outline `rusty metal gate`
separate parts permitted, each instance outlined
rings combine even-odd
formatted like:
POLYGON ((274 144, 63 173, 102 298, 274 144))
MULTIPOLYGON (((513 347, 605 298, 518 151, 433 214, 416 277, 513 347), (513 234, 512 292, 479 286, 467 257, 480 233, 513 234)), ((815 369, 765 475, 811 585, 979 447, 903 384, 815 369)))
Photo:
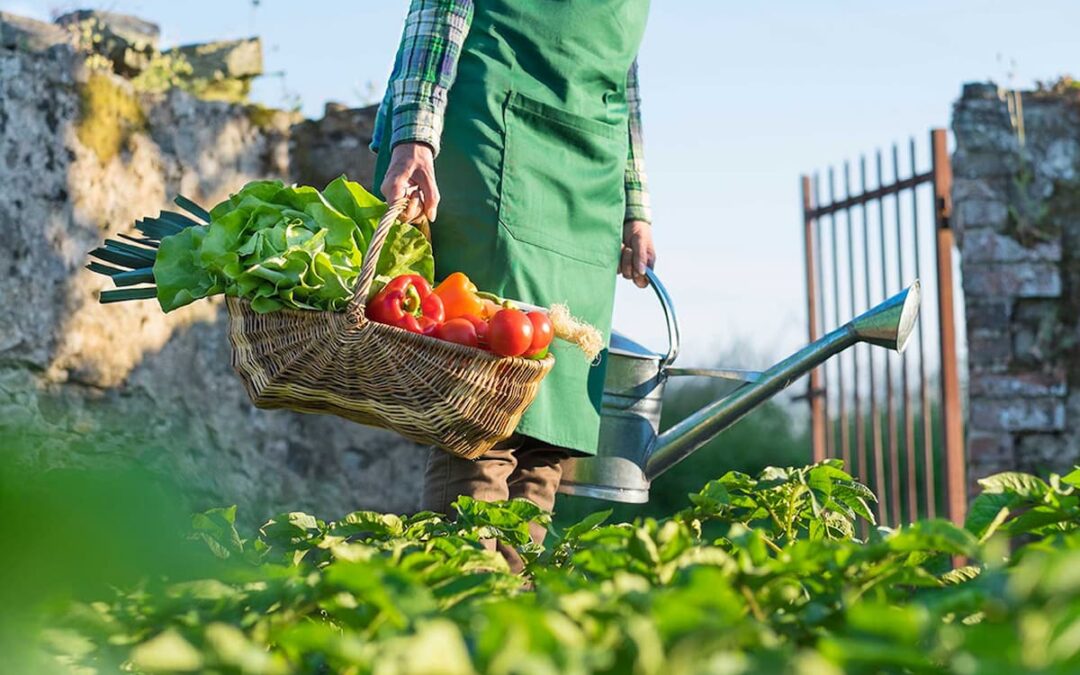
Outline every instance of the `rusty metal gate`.
POLYGON ((847 161, 840 172, 831 167, 823 175, 802 176, 808 322, 811 341, 900 290, 917 277, 923 282, 922 316, 911 344, 902 356, 860 346, 842 354, 811 373, 807 398, 810 404, 814 460, 838 457, 878 494, 878 522, 893 526, 919 518, 946 515, 957 523, 964 519, 966 503, 963 427, 954 300, 953 233, 950 227, 950 195, 952 178, 945 129, 931 130, 929 167, 920 172, 916 140, 911 138, 902 170, 901 149, 894 143, 888 167, 880 149, 871 168, 863 155, 854 171, 847 161), (937 265, 928 264, 927 257, 934 256, 937 265))

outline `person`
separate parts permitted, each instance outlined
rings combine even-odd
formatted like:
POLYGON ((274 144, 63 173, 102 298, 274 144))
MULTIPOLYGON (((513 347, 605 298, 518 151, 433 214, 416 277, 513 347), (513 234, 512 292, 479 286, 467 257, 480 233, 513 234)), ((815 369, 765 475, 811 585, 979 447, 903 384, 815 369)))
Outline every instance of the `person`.
MULTIPOLYGON (((637 54, 646 23, 650 0, 412 0, 387 90, 377 116, 372 147, 377 153, 375 181, 384 200, 395 201, 415 188, 421 197, 407 213, 429 219, 438 277, 463 271, 483 290, 544 307, 565 302, 573 312, 609 337, 616 279, 619 273, 643 288, 649 285, 644 271, 656 261, 642 151, 637 54)), ((556 363, 511 439, 471 462, 434 449, 426 462, 421 509, 448 514, 459 494, 487 501, 521 497, 552 511, 564 457, 596 454, 605 363, 589 364, 573 347, 554 342, 556 363)), ((522 564, 513 551, 500 549, 515 570, 522 564)), ((532 536, 541 543, 546 529, 535 525, 532 536)))

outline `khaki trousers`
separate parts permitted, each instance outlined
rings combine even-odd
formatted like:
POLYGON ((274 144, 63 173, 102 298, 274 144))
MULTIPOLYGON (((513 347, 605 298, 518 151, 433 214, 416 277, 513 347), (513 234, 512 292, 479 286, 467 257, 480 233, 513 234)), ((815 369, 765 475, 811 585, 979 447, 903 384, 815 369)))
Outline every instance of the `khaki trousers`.
MULTIPOLYGON (((465 460, 436 449, 431 450, 427 461, 420 509, 453 516, 451 505, 461 494, 482 501, 498 501, 517 498, 527 499, 546 511, 552 511, 561 475, 561 461, 570 454, 564 449, 546 445, 535 439, 515 435, 475 460, 465 460)), ((491 550, 497 550, 506 558, 515 574, 523 570, 523 562, 515 550, 488 540, 486 544, 491 550)), ((530 533, 537 544, 542 543, 547 533, 546 528, 535 523, 530 526, 530 533)))

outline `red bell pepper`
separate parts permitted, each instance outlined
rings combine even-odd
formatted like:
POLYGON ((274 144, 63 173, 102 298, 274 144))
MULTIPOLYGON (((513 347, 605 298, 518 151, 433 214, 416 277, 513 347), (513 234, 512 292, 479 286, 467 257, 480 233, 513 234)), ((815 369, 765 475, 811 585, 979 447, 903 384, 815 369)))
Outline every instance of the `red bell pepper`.
POLYGON ((366 318, 376 322, 394 326, 416 333, 430 334, 445 318, 443 304, 439 296, 433 293, 430 285, 421 275, 402 275, 390 281, 366 306, 366 318))

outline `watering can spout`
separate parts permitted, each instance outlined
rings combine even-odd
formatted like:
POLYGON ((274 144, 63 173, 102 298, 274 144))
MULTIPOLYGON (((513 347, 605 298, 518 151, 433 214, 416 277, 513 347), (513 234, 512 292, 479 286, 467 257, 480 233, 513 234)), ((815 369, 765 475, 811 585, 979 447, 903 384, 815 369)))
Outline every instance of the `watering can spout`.
POLYGON ((920 286, 917 280, 912 286, 821 338, 763 372, 753 381, 743 385, 727 396, 694 413, 659 436, 644 463, 644 476, 649 481, 653 480, 759 406, 834 355, 861 341, 899 351, 904 351, 919 311, 920 286))
POLYGON ((912 333, 919 312, 920 294, 920 283, 916 280, 912 285, 900 293, 852 320, 848 325, 858 340, 897 351, 903 352, 912 333))

